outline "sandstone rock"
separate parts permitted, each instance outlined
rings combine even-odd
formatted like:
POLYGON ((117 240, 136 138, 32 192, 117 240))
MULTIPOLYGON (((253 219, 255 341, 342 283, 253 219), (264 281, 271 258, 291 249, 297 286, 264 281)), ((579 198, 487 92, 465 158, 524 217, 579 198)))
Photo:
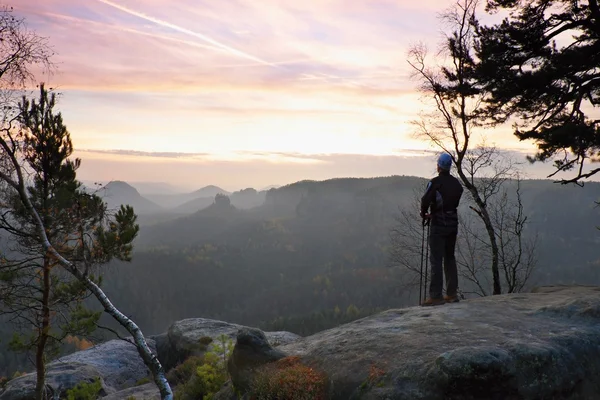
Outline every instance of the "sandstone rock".
MULTIPOLYGON (((57 364, 52 366, 47 372, 46 381, 47 385, 54 391, 64 393, 65 391, 74 387, 80 382, 92 383, 97 378, 101 379, 102 388, 101 395, 106 395, 110 390, 106 385, 98 370, 94 366, 78 363, 72 363, 68 364, 57 364)), ((0 395, 0 400, 30 400, 35 398, 36 374, 27 374, 10 381, 4 391, 0 395)))
POLYGON ((303 362, 325 372, 332 381, 332 399, 529 399, 555 398, 568 399, 597 399, 600 392, 600 287, 553 287, 539 289, 534 293, 495 296, 430 308, 417 307, 388 311, 304 338, 279 348, 284 354, 301 356, 303 362))
POLYGON ((136 400, 160 400, 161 398, 159 390, 153 382, 146 384, 126 389, 112 394, 108 396, 102 398, 102 400, 127 400, 132 398, 136 400))
MULTIPOLYGON (((138 381, 148 376, 149 372, 134 345, 122 340, 111 340, 86 350, 73 353, 60 359, 54 363, 80 363, 90 365, 97 369, 105 381, 107 386, 111 388, 115 391, 133 386, 138 381)), ((155 342, 152 340, 147 340, 148 345, 153 352, 156 352, 155 342)))
MULTIPOLYGON (((201 355, 206 351, 207 346, 201 343, 203 338, 210 338, 214 340, 222 334, 228 336, 231 340, 235 340, 238 331, 246 327, 241 325, 215 320, 200 318, 193 318, 175 322, 169 329, 166 335, 154 336, 158 343, 157 348, 159 359, 167 371, 191 355, 201 355)), ((265 332, 266 337, 271 345, 276 346, 292 343, 301 337, 297 335, 289 332, 265 332)))
POLYGON ((235 391, 231 382, 228 382, 220 391, 213 396, 212 400, 248 400, 249 396, 244 394, 240 396, 237 395, 235 391))
MULTIPOLYGON (((600 287, 569 286, 538 288, 533 293, 496 296, 431 308, 416 307, 400 310, 392 310, 304 338, 278 348, 274 360, 284 355, 301 356, 302 362, 324 373, 330 378, 332 399, 533 399, 551 398, 572 399, 597 399, 600 392, 600 287)), ((251 331, 241 331, 229 365, 232 376, 242 371, 246 375, 233 377, 236 386, 246 387, 253 377, 247 373, 253 369, 237 363, 241 360, 248 365, 259 365, 269 359, 269 350, 259 336, 251 331)), ((225 388, 218 398, 229 399, 232 393, 231 388, 225 388)))
POLYGON ((271 346, 264 333, 258 329, 248 328, 242 328, 238 333, 234 349, 228 361, 228 370, 235 388, 243 392, 249 389, 254 370, 258 367, 267 363, 273 362, 285 357, 285 354, 271 346))
MULTIPOLYGON (((132 386, 141 379, 148 376, 149 372, 139 355, 135 346, 122 340, 111 340, 88 349, 73 353, 48 364, 47 369, 47 384, 55 390, 59 389, 63 392, 73 387, 81 381, 92 382, 96 377, 100 377, 103 387, 103 395, 110 394, 122 389, 132 386)), ((34 372, 9 382, 5 391, 0 396, 0 400, 31 399, 35 388, 36 376, 34 372), (16 393, 30 393, 20 397, 16 393)), ((155 344, 153 340, 147 340, 148 344, 153 351, 155 351, 155 344)))

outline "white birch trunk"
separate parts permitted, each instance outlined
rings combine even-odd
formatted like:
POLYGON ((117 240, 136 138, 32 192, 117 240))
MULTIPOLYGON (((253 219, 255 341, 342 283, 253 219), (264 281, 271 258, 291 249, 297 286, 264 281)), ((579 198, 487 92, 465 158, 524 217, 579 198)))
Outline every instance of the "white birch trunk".
POLYGON ((57 252, 49 241, 47 236, 45 227, 41 218, 29 198, 24 182, 22 170, 18 162, 6 144, 4 140, 0 139, 0 144, 8 154, 16 170, 18 181, 17 182, 9 176, 0 171, 0 178, 17 190, 24 205, 31 216, 37 228, 40 239, 45 250, 55 257, 62 267, 86 285, 103 306, 106 312, 110 315, 133 336, 135 345, 144 363, 152 373, 155 382, 159 390, 163 400, 173 400, 173 394, 169 384, 166 378, 164 370, 159 360, 151 351, 145 339, 141 330, 133 321, 118 310, 111 302, 102 289, 76 268, 76 266, 57 252))

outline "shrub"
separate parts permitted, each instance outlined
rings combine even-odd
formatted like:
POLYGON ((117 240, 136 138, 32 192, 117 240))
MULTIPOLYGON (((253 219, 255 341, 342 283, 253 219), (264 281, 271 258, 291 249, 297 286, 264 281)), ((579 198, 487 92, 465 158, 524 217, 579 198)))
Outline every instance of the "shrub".
POLYGON ((78 383, 75 387, 71 389, 66 392, 67 396, 67 400, 94 400, 98 399, 100 392, 102 388, 101 383, 99 378, 97 378, 92 382, 82 382, 78 383))
POLYGON ((226 364, 229 355, 233 348, 233 341, 224 335, 221 335, 217 341, 210 343, 210 347, 203 357, 195 357, 194 363, 190 362, 188 366, 181 368, 178 376, 181 378, 186 374, 191 373, 177 389, 174 396, 176 400, 210 400, 222 387, 228 381, 228 374, 226 364), (195 364, 195 371, 189 371, 190 366, 195 364))
POLYGON ((204 363, 204 357, 196 356, 189 357, 182 363, 168 372, 167 379, 170 384, 174 386, 184 383, 188 381, 192 378, 196 371, 197 367, 204 363))
POLYGON ((13 375, 11 379, 15 379, 26 374, 27 373, 23 372, 16 371, 13 375))
POLYGON ((374 364, 371 364, 369 370, 368 376, 366 380, 362 383, 360 388, 362 392, 363 391, 371 388, 375 386, 379 387, 383 385, 383 379, 385 378, 386 374, 385 370, 374 364))
POLYGON ((140 386, 151 382, 150 378, 149 377, 146 377, 139 379, 135 384, 134 386, 140 386))
POLYGON ((301 363, 298 357, 286 357, 274 363, 268 364, 260 369, 256 375, 249 394, 251 400, 277 400, 281 399, 294 400, 322 400, 326 399, 327 393, 327 378, 325 374, 301 363))

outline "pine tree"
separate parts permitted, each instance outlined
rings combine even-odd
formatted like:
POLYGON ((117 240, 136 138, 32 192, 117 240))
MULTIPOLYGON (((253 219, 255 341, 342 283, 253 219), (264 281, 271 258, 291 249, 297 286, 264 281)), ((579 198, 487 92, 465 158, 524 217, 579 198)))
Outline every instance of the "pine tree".
MULTIPOLYGON (((35 228, 31 223, 30 218, 12 190, 3 194, 7 204, 11 204, 0 220, 0 228, 10 233, 13 237, 15 246, 11 255, 4 257, 0 277, 0 282, 11 289, 4 301, 4 310, 20 329, 21 334, 15 334, 10 344, 13 350, 33 352, 37 376, 36 399, 45 399, 45 367, 48 359, 57 355, 61 344, 68 335, 85 335, 90 333, 101 313, 88 311, 81 304, 88 294, 84 286, 78 281, 61 271, 53 257, 45 251, 36 239, 35 228)), ((55 95, 49 96, 42 84, 39 101, 28 101, 25 97, 20 105, 18 120, 23 129, 16 134, 22 144, 24 163, 29 166, 31 173, 29 191, 33 205, 39 210, 50 240, 65 252, 75 250, 70 242, 76 227, 77 218, 73 218, 73 199, 79 195, 79 185, 74 179, 79 160, 72 162, 67 159, 73 151, 69 133, 63 123, 61 115, 53 112, 56 100, 55 95)))
POLYGON ((560 172, 575 170, 574 177, 559 180, 561 183, 578 182, 600 172, 600 168, 585 169, 586 163, 597 161, 600 156, 600 120, 597 116, 600 103, 600 7, 597 0, 487 0, 487 11, 507 11, 509 16, 496 25, 478 27, 477 57, 481 60, 478 70, 479 79, 490 94, 486 100, 488 113, 493 123, 505 123, 512 117, 518 117, 514 133, 520 140, 535 140, 539 151, 530 161, 544 161, 554 158, 556 170, 550 177, 560 172))
POLYGON ((134 210, 129 206, 122 206, 113 216, 108 212, 105 203, 96 195, 87 193, 76 179, 76 171, 80 164, 80 159, 70 160, 73 149, 69 134, 63 123, 61 114, 53 111, 56 100, 55 94, 50 96, 42 84, 39 101, 22 100, 16 120, 18 129, 6 129, 0 139, 0 144, 5 162, 0 168, 0 180, 5 184, 2 220, 0 227, 10 234, 18 246, 11 254, 5 256, 6 261, 0 269, 0 277, 12 287, 5 305, 10 308, 15 306, 15 299, 19 299, 19 312, 13 315, 25 318, 25 314, 31 315, 36 329, 30 341, 15 341, 16 346, 26 350, 35 348, 37 377, 36 398, 45 399, 45 368, 47 351, 68 335, 89 333, 100 315, 84 310, 81 300, 91 293, 99 300, 106 311, 125 327, 134 337, 138 351, 153 373, 164 398, 173 398, 162 367, 150 350, 138 326, 118 310, 100 288, 100 267, 114 259, 130 261, 133 243, 139 231, 134 210), (65 308, 68 312, 57 312, 65 308))

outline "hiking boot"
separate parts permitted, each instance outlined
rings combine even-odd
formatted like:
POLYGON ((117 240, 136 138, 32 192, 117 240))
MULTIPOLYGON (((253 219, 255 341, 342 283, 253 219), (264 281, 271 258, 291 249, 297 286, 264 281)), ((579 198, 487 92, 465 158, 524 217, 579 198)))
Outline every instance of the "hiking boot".
POLYGON ((434 298, 428 297, 425 302, 422 303, 422 306, 436 306, 445 304, 445 300, 442 298, 434 298))
POLYGON ((457 303, 460 301, 457 295, 453 295, 449 296, 448 295, 444 296, 445 303, 457 303))

